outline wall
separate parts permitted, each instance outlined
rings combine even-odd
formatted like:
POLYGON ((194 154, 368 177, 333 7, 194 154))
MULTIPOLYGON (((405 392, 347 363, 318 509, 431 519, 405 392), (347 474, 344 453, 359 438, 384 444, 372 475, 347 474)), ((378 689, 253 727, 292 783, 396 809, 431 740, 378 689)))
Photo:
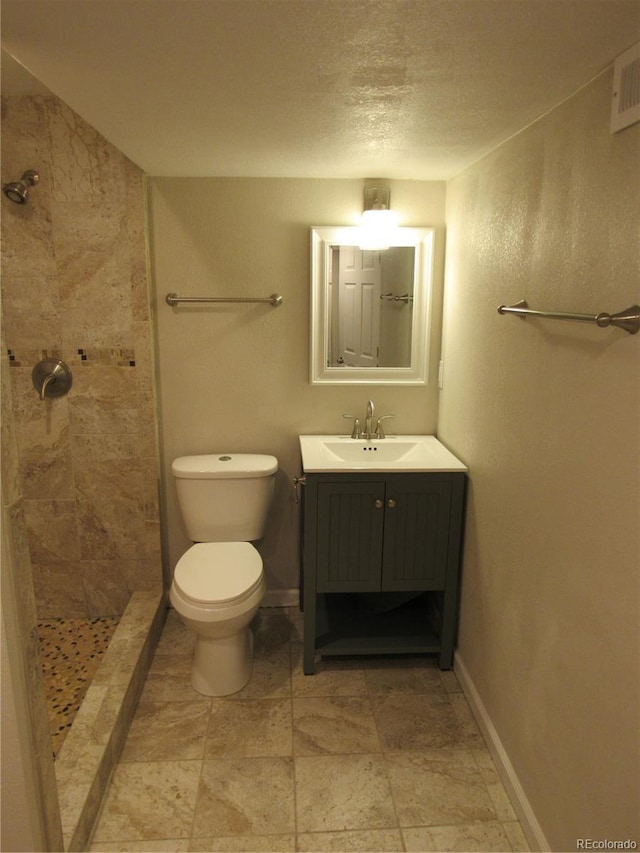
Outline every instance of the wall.
POLYGON ((447 261, 444 333, 444 386, 440 403, 439 435, 469 465, 471 478, 465 548, 459 658, 490 717, 552 850, 575 850, 578 837, 640 840, 638 740, 638 626, 640 386, 640 337, 587 325, 499 316, 496 307, 526 298, 531 307, 582 312, 617 311, 639 301, 640 123, 611 137, 608 126, 613 73, 608 71, 559 107, 450 182, 447 189, 447 261))
POLYGON ((152 352, 147 282, 142 172, 56 97, 3 97, 3 180, 17 180, 26 168, 36 168, 41 176, 26 205, 15 205, 2 196, 2 297, 24 513, 39 616, 75 617, 122 613, 133 590, 151 589, 161 582, 157 457, 151 356, 152 352), (70 395, 41 402, 31 384, 31 369, 43 357, 63 358, 74 373, 70 395))
MULTIPOLYGON (((309 380, 310 225, 354 225, 362 208, 363 181, 356 180, 150 179, 152 276, 156 303, 166 509, 170 572, 189 543, 182 528, 169 471, 172 458, 184 454, 224 451, 272 452, 279 460, 280 472, 269 530, 261 546, 269 589, 288 589, 299 586, 298 513, 291 479, 300 473, 298 434, 345 432, 343 412, 356 412, 363 418, 368 397, 372 397, 380 414, 396 412, 391 432, 435 432, 437 416, 437 362, 439 353, 443 266, 443 232, 440 228, 432 309, 430 384, 427 388, 360 387, 313 387, 309 380), (163 299, 172 290, 182 295, 263 297, 278 291, 284 298, 283 305, 224 305, 170 308, 163 299)), ((445 183, 392 182, 391 201, 405 225, 444 225, 445 183)))
POLYGON ((2 685, 1 768, 1 844, 1 850, 62 850, 62 834, 48 717, 41 673, 40 651, 36 627, 37 618, 24 516, 24 504, 18 462, 17 441, 11 401, 8 359, 4 356, 0 362, 2 390, 2 441, 1 445, 2 495, 0 538, 2 651, 1 681, 2 685))
POLYGON ((11 664, 7 649, 7 639, 2 616, 0 653, 2 657, 0 672, 2 688, 2 702, 0 706, 3 762, 0 766, 1 790, 0 808, 1 812, 0 829, 0 839, 1 849, 15 851, 31 851, 45 848, 39 826, 38 814, 34 814, 37 798, 34 794, 33 778, 27 772, 22 760, 18 706, 20 694, 14 691, 11 676, 11 664))

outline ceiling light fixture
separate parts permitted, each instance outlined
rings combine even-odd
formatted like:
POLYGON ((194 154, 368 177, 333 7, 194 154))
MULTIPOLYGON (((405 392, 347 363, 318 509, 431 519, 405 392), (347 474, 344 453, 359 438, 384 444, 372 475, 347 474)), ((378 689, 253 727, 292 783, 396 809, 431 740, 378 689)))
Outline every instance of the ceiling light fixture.
POLYGON ((393 241, 393 233, 397 227, 398 219, 397 214, 390 209, 390 187, 378 183, 365 185, 364 194, 364 209, 360 219, 360 239, 359 248, 364 249, 382 250, 389 248, 393 241))

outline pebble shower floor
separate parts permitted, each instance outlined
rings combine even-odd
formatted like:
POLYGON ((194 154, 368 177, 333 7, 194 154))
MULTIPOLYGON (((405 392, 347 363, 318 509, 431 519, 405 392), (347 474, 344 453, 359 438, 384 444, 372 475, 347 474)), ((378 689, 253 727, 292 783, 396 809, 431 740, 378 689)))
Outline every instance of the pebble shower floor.
POLYGON ((72 723, 119 622, 119 616, 90 619, 67 619, 57 618, 39 622, 38 626, 53 753, 57 757, 72 723))

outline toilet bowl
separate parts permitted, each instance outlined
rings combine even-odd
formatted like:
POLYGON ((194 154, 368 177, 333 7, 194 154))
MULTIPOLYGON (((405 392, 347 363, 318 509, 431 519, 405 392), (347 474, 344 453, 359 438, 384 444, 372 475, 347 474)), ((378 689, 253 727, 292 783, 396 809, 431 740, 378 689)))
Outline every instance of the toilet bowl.
POLYGON ((236 455, 183 457, 174 461, 171 469, 176 481, 179 501, 187 529, 195 542, 177 562, 169 595, 170 602, 187 626, 196 633, 196 643, 191 672, 191 684, 196 691, 206 696, 224 696, 241 690, 250 679, 253 666, 253 640, 249 624, 257 612, 266 590, 262 559, 256 548, 243 537, 259 538, 263 534, 278 463, 273 456, 236 455), (232 541, 219 541, 220 536, 233 537, 232 541))
POLYGON ((249 542, 201 543, 193 545, 177 563, 170 592, 170 601, 185 623, 196 635, 196 644, 191 673, 191 684, 197 692, 210 696, 227 695, 241 690, 251 678, 253 657, 252 636, 248 626, 258 610, 266 590, 261 556, 249 542))

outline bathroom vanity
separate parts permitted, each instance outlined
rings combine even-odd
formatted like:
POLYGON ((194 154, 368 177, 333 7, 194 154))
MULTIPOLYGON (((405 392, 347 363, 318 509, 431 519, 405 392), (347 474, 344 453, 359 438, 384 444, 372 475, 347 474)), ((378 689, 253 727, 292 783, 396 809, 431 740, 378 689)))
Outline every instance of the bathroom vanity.
POLYGON ((441 670, 452 666, 457 622, 460 556, 467 468, 433 436, 394 436, 381 440, 356 440, 343 436, 300 436, 305 484, 303 495, 303 555, 302 602, 304 617, 304 673, 314 673, 316 656, 436 653, 441 670))

